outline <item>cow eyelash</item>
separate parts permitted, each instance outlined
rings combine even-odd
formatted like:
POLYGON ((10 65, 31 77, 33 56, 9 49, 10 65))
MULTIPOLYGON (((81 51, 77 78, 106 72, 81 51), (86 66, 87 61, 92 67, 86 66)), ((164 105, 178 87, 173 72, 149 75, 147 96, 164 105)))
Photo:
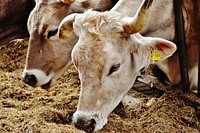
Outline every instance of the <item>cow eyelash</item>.
POLYGON ((56 35, 58 31, 58 29, 54 29, 56 30, 52 30, 48 32, 47 38, 51 38, 49 37, 56 35))
POLYGON ((120 63, 118 64, 116 64, 111 67, 109 71, 108 76, 112 74, 113 72, 117 71, 120 67, 120 63))

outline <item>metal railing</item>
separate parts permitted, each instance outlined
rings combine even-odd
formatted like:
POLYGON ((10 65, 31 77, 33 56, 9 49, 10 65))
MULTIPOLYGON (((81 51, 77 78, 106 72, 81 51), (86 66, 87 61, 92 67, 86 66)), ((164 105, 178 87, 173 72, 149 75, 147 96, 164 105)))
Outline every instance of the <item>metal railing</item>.
MULTIPOLYGON (((182 0, 174 0, 174 8, 175 20, 175 24, 176 42, 178 50, 179 60, 180 68, 181 78, 181 82, 182 88, 184 92, 189 90, 189 79, 188 75, 187 60, 187 49, 185 40, 185 36, 184 23, 182 9, 182 0)), ((197 96, 200 97, 200 47, 199 45, 199 49, 198 66, 198 85, 197 96)))

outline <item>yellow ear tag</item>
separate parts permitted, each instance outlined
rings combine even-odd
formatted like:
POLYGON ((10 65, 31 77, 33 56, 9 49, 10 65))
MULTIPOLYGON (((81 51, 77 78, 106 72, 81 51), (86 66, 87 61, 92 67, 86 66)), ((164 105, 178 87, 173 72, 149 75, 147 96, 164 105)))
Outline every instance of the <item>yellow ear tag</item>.
POLYGON ((161 56, 159 50, 156 48, 155 48, 151 56, 151 61, 157 61, 161 60, 161 56))

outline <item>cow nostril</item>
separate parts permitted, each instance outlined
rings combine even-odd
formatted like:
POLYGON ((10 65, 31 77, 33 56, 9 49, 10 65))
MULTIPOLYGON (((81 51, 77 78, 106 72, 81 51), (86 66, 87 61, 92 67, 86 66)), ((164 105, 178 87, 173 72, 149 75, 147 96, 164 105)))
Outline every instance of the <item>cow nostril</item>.
POLYGON ((83 119, 78 119, 75 123, 74 121, 74 126, 79 129, 82 130, 83 130, 88 133, 92 133, 93 132, 95 128, 96 122, 94 119, 88 120, 87 121, 83 119))
POLYGON ((25 83, 29 85, 34 87, 36 85, 37 81, 36 77, 35 76, 31 74, 31 75, 26 74, 23 80, 25 83))

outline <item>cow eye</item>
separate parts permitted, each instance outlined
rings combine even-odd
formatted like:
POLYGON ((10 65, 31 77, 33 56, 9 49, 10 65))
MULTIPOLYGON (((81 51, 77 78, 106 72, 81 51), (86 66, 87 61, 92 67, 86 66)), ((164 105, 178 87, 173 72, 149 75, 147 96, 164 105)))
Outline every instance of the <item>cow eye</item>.
POLYGON ((56 35, 56 34, 58 31, 58 29, 54 29, 56 30, 52 30, 48 32, 47 38, 50 38, 52 36, 56 35))
POLYGON ((118 70, 120 68, 120 64, 116 64, 112 66, 109 71, 108 75, 110 75, 114 72, 118 70))

